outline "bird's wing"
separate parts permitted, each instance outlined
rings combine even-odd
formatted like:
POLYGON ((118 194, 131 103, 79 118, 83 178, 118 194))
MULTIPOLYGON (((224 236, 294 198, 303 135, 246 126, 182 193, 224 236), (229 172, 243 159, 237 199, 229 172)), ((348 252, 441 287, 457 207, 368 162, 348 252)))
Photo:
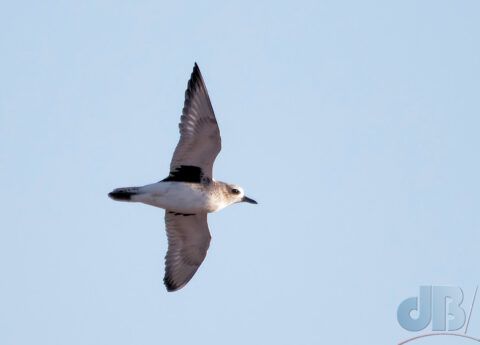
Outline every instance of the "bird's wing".
POLYGON ((192 181, 188 181, 193 176, 184 176, 195 174, 195 172, 204 177, 212 178, 212 170, 215 159, 221 149, 221 140, 220 133, 216 119, 202 75, 197 64, 195 63, 185 94, 185 99, 184 106, 179 126, 180 130, 180 139, 175 150, 170 167, 171 172, 169 178, 173 180, 180 178, 188 178, 186 182, 196 182, 194 176, 192 181))
POLYGON ((211 237, 207 222, 207 214, 184 215, 166 210, 165 219, 168 241, 168 249, 166 257, 166 264, 164 282, 168 291, 175 291, 186 285, 193 276, 204 259, 210 244, 211 237))

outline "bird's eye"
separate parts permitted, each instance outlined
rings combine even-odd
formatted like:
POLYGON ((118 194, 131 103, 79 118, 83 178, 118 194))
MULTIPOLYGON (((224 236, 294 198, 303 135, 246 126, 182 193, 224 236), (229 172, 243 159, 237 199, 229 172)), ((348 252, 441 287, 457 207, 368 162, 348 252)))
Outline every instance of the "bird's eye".
POLYGON ((230 191, 234 194, 238 194, 241 192, 237 189, 233 189, 230 191))

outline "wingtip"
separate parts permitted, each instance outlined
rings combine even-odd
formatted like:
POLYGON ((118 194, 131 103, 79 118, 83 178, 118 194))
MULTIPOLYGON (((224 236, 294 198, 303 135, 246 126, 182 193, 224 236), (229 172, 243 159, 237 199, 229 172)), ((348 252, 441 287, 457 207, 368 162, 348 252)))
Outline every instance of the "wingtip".
POLYGON ((208 94, 202 74, 197 63, 195 61, 194 66, 194 67, 187 85, 187 89, 185 95, 185 99, 189 98, 189 92, 193 92, 191 91, 197 86, 203 89, 208 94))
POLYGON ((194 64, 193 73, 200 73, 200 70, 198 65, 196 61, 194 64))
POLYGON ((177 290, 178 289, 176 289, 172 286, 165 284, 167 292, 173 292, 177 290))
POLYGON ((166 287, 167 292, 174 292, 179 290, 185 286, 187 284, 184 284, 178 285, 173 282, 169 279, 168 280, 166 276, 164 279, 164 284, 166 287))

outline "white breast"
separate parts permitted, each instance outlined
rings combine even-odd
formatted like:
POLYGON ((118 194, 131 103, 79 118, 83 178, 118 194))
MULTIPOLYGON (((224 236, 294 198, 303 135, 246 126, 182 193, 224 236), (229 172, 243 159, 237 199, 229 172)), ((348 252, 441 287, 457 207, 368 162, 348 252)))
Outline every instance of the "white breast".
POLYGON ((140 193, 133 198, 133 200, 172 211, 183 213, 203 213, 214 212, 223 207, 216 199, 214 193, 209 193, 208 189, 201 185, 195 183, 173 182, 161 182, 145 186, 140 188, 140 193))

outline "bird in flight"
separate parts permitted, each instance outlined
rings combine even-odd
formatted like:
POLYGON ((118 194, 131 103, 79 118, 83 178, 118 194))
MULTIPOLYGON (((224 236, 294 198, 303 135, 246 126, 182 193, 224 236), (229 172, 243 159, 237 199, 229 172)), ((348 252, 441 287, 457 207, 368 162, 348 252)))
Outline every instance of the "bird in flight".
POLYGON ((248 198, 241 187, 233 184, 216 181, 212 175, 214 161, 221 149, 221 140, 220 133, 204 80, 196 62, 185 93, 185 101, 179 126, 180 138, 172 158, 169 176, 159 182, 139 187, 117 188, 107 195, 115 201, 139 202, 165 209, 165 221, 168 240, 168 249, 165 259, 166 264, 164 282, 168 291, 178 291, 189 282, 206 256, 211 237, 207 221, 207 214, 224 208, 229 205, 240 202, 258 204, 255 200, 248 198))

